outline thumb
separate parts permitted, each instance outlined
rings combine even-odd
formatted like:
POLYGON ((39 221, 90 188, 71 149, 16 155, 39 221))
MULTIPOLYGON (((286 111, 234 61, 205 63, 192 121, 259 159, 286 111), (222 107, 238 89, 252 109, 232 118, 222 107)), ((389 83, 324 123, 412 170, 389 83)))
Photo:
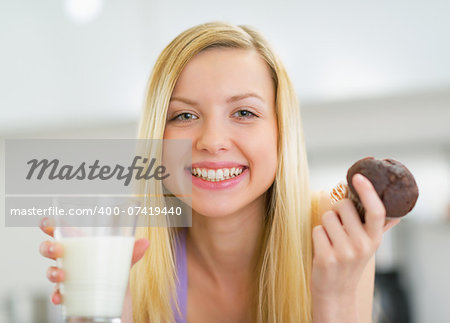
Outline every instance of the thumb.
POLYGON ((135 241, 131 264, 132 266, 143 257, 145 253, 149 246, 149 242, 147 239, 143 238, 135 241))

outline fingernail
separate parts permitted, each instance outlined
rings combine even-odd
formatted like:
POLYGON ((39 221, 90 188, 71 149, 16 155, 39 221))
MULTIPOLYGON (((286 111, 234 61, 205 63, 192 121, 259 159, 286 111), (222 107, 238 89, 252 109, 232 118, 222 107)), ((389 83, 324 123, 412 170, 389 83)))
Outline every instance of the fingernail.
POLYGON ((52 254, 55 252, 55 247, 52 245, 50 245, 48 249, 48 251, 51 255, 52 254))
POLYGON ((45 218, 42 222, 42 227, 46 227, 48 224, 48 220, 46 219, 45 218))
POLYGON ((57 278, 58 274, 59 273, 55 270, 51 272, 51 276, 54 278, 57 278))
POLYGON ((358 181, 364 181, 364 176, 362 174, 358 173, 353 176, 357 178, 354 178, 358 181))
POLYGON ((58 296, 54 294, 53 296, 52 294, 52 300, 53 304, 58 304, 58 300, 59 300, 58 296))

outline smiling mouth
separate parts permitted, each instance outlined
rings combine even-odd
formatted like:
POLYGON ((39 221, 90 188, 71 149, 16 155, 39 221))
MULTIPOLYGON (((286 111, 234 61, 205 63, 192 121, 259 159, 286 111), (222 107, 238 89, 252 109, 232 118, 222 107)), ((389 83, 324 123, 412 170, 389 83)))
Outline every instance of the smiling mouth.
POLYGON ((243 171, 248 168, 244 166, 239 167, 227 168, 214 169, 202 168, 196 168, 190 169, 191 173, 194 177, 200 178, 206 181, 214 182, 218 182, 227 180, 241 175, 243 171))

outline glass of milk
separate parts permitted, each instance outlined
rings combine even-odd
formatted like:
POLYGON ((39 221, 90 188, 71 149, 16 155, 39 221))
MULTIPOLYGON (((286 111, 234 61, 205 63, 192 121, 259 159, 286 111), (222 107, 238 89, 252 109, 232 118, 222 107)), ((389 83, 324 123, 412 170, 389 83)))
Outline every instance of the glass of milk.
POLYGON ((130 267, 135 238, 134 239, 135 228, 134 203, 123 199, 95 198, 59 198, 53 200, 53 206, 66 215, 59 215, 55 220, 55 238, 64 248, 63 256, 58 259, 58 266, 65 271, 65 281, 59 285, 62 296, 62 306, 65 322, 120 322, 130 267))

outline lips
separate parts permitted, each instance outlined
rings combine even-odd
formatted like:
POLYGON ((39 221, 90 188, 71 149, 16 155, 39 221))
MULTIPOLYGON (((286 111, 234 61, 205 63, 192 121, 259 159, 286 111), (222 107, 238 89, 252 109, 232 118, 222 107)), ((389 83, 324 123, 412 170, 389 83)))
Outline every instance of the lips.
POLYGON ((233 187, 240 183, 246 176, 249 168, 246 164, 232 161, 198 161, 200 162, 195 162, 185 168, 186 173, 191 176, 192 184, 197 187, 202 189, 213 190, 224 189, 233 187), (224 176, 216 178, 216 176, 212 179, 207 176, 211 174, 220 174, 224 176), (235 169, 233 177, 231 175, 231 169, 235 169), (206 174, 206 176, 202 176, 202 173, 206 174))
POLYGON ((206 190, 217 190, 230 189, 236 186, 246 178, 249 172, 248 168, 243 168, 242 172, 238 175, 227 179, 223 179, 211 181, 211 180, 198 177, 189 172, 190 177, 191 175, 192 184, 198 188, 206 190))
POLYGON ((240 175, 246 168, 244 167, 238 167, 236 168, 235 167, 231 168, 207 169, 205 168, 192 168, 191 172, 193 176, 204 179, 204 180, 213 181, 213 182, 226 180, 240 175))

